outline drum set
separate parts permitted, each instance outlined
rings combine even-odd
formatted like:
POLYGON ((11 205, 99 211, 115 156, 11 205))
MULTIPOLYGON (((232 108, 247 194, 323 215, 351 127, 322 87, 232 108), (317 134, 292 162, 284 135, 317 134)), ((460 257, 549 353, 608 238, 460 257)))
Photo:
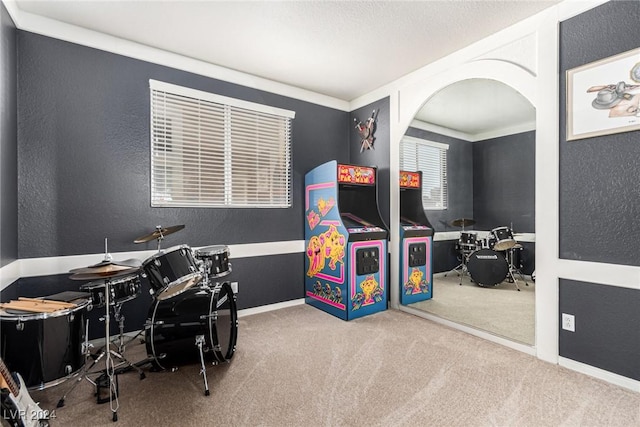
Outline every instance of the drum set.
POLYGON ((505 226, 492 229, 485 238, 479 239, 476 231, 465 231, 464 227, 474 225, 474 219, 461 218, 451 222, 452 226, 463 227, 456 247, 460 264, 450 271, 456 271, 460 278, 460 286, 462 282, 462 277, 466 274, 470 275, 471 280, 481 287, 491 287, 499 284, 506 280, 514 285, 519 292, 520 290, 514 274, 518 274, 527 287, 528 284, 522 273, 522 256, 523 246, 515 240, 511 228, 505 226))
POLYGON ((165 250, 161 249, 162 240, 168 235, 183 229, 184 225, 164 228, 158 225, 153 232, 136 239, 133 243, 141 243, 157 240, 157 252, 144 261, 134 260, 114 261, 108 252, 105 238, 105 259, 98 264, 71 270, 70 279, 86 282, 79 286, 80 292, 70 291, 33 300, 32 309, 22 297, 9 308, 0 308, 0 320, 2 347, 2 358, 12 370, 20 373, 29 389, 42 389, 57 385, 71 378, 77 379, 59 401, 57 407, 63 407, 66 396, 85 378, 95 386, 99 404, 109 401, 114 421, 117 421, 118 399, 117 374, 135 369, 143 380, 146 376, 140 367, 150 364, 153 370, 176 370, 178 365, 200 361, 205 396, 210 394, 206 374, 205 361, 215 365, 230 361, 235 353, 238 327, 236 297, 229 283, 217 281, 232 272, 228 247, 220 245, 193 250, 184 244, 165 250), (125 341, 122 306, 142 294, 141 277, 148 279, 152 299, 144 329, 134 336, 125 341), (104 309, 104 345, 93 353, 88 338, 89 324, 85 314, 92 309, 104 309), (148 358, 133 364, 124 357, 127 344, 143 333, 148 358), (115 342, 110 336, 111 316, 119 325, 119 333, 115 342), (104 358, 105 368, 96 372, 92 369, 104 358), (108 389, 108 398, 100 398, 101 387, 108 389), (39 312, 45 305, 54 308, 39 312), (100 374, 96 380, 89 377, 94 374, 100 374))

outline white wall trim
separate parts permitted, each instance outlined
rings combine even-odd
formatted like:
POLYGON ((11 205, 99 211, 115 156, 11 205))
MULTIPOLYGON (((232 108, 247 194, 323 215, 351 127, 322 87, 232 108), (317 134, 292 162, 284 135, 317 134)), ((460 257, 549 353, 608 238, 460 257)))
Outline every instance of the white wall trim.
POLYGON ((22 11, 12 2, 3 0, 15 24, 18 29, 128 57, 189 72, 239 85, 280 95, 344 111, 349 111, 349 102, 347 101, 248 74, 141 44, 37 15, 22 11))
POLYGON ((626 377, 583 363, 563 357, 559 357, 559 365, 566 368, 607 382, 630 390, 635 392, 640 393, 640 381, 639 381, 626 377))
POLYGON ((640 267, 636 266, 631 266, 583 261, 568 260, 562 259, 557 262, 558 270, 558 277, 570 280, 574 280, 602 285, 606 285, 633 289, 640 290, 640 267))
MULTIPOLYGON (((32 258, 20 259, 0 268, 0 292, 20 277, 33 277, 68 273, 71 269, 89 266, 101 262, 104 258, 104 253, 67 256, 32 258)), ((305 251, 305 240, 300 240, 288 241, 227 245, 230 260, 242 258, 301 253, 305 251)), ((114 260, 138 259, 142 262, 158 251, 152 250, 120 252, 111 254, 114 260)), ((210 245, 191 248, 198 249, 210 245)), ((174 247, 166 247, 165 251, 174 247)))
POLYGON ((240 318, 252 315, 263 313, 305 304, 305 298, 300 298, 302 299, 297 299, 288 301, 255 307, 241 310, 238 311, 238 318, 240 318))
POLYGON ((414 119, 410 124, 411 127, 462 140, 470 142, 477 142, 485 140, 527 132, 535 130, 535 121, 495 130, 477 134, 471 134, 464 132, 454 130, 444 127, 436 125, 416 119, 414 119))
POLYGON ((558 4, 558 18, 560 22, 564 21, 580 14, 591 9, 608 2, 609 0, 566 0, 558 4))

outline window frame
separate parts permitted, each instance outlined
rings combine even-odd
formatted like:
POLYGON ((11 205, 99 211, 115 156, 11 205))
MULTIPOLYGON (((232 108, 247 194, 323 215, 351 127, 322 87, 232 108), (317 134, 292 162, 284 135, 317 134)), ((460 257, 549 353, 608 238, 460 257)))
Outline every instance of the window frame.
POLYGON ((149 79, 150 115, 150 187, 151 207, 249 208, 288 208, 292 206, 293 171, 292 164, 292 123, 296 112, 288 110, 229 97, 160 81, 149 79), (218 120, 214 136, 206 139, 199 135, 188 142, 184 135, 177 139, 168 133, 185 131, 185 126, 167 128, 166 124, 174 117, 164 109, 160 114, 156 102, 157 97, 167 99, 172 97, 184 99, 185 109, 178 108, 178 120, 184 120, 191 107, 209 106, 210 115, 192 114, 191 124, 200 127, 207 119, 218 120), (272 136, 264 136, 265 145, 262 149, 246 138, 247 134, 263 132, 264 121, 277 127, 272 136), (189 161, 188 156, 181 154, 166 157, 170 151, 166 147, 173 137, 176 141, 172 148, 184 148, 188 145, 197 148, 197 154, 189 161), (207 161, 219 163, 223 172, 208 180, 202 179, 206 173, 200 164, 207 161), (269 167, 267 191, 260 191, 255 183, 262 181, 264 173, 258 166, 252 171, 251 162, 269 167), (177 174, 169 172, 172 161, 181 162, 180 168, 192 168, 191 174, 181 172, 177 174), (234 177, 245 182, 254 182, 254 187, 247 183, 243 194, 241 185, 234 193, 234 177), (187 186, 179 184, 168 190, 176 182, 186 180, 193 177, 198 183, 187 186), (240 151, 248 146, 256 152, 241 155, 240 151), (259 160, 261 150, 270 150, 264 158, 259 160), (164 180, 166 188, 164 192, 157 187, 164 180), (164 156, 164 165, 157 164, 159 156, 164 156), (201 148, 208 148, 210 153, 203 156, 201 148), (216 185, 215 189, 206 189, 207 184, 216 185), (244 117, 248 121, 238 121, 238 116, 244 117), (235 158, 231 152, 235 149, 238 153, 235 158), (186 195, 180 195, 181 189, 186 195), (164 144, 165 149, 159 149, 164 144))
POLYGON ((423 175, 422 190, 422 206, 424 210, 435 211, 443 211, 448 209, 448 201, 449 197, 448 186, 448 154, 449 144, 441 143, 422 138, 414 137, 405 135, 401 140, 400 145, 400 169, 410 171, 414 168, 408 168, 404 163, 403 144, 408 144, 421 145, 427 147, 433 148, 438 150, 440 167, 440 171, 439 178, 441 191, 440 200, 441 206, 429 206, 425 205, 425 177, 429 172, 420 169, 418 159, 415 160, 416 166, 416 171, 421 170, 423 175))

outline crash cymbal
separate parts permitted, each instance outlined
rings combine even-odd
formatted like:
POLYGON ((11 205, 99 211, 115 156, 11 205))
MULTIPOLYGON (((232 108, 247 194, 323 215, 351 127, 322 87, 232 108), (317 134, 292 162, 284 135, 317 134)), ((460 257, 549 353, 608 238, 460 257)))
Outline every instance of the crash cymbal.
POLYGON ((183 229, 186 225, 175 225, 177 226, 172 226, 164 228, 160 226, 157 226, 155 231, 149 234, 140 237, 134 240, 134 243, 143 243, 160 238, 165 236, 176 232, 183 229))
POLYGON ((132 266, 126 266, 109 263, 93 266, 73 269, 69 271, 70 273, 87 274, 98 274, 107 275, 130 269, 132 269, 132 266))
POLYGON ((468 226, 473 225, 477 222, 476 221, 472 219, 462 218, 454 220, 449 224, 452 226, 460 227, 464 227, 468 226))
POLYGON ((69 278, 73 280, 80 280, 87 281, 101 279, 106 279, 124 276, 138 272, 140 270, 137 268, 128 268, 123 270, 106 273, 78 273, 72 274, 69 278))

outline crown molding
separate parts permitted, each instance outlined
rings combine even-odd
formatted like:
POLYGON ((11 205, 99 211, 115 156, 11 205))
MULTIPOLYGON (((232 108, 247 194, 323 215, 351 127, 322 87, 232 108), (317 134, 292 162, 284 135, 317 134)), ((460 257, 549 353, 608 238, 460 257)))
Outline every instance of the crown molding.
POLYGON ((2 0, 6 7, 17 28, 21 30, 104 51, 152 63, 177 69, 243 86, 284 96, 346 112, 350 111, 348 101, 343 100, 238 71, 141 44, 37 15, 20 10, 13 1, 2 0))

